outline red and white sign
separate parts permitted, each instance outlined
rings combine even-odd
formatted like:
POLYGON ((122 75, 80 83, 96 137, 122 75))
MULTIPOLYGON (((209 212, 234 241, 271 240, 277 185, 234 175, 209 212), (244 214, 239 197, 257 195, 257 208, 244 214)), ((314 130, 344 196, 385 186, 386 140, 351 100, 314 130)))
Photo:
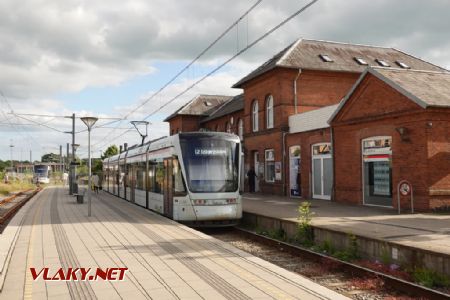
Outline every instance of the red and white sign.
POLYGON ((408 182, 404 182, 402 183, 401 184, 399 190, 401 195, 405 196, 409 195, 411 191, 411 187, 408 182))
POLYGON ((385 161, 388 161, 390 156, 389 154, 374 154, 370 155, 364 155, 364 161, 367 162, 385 161))

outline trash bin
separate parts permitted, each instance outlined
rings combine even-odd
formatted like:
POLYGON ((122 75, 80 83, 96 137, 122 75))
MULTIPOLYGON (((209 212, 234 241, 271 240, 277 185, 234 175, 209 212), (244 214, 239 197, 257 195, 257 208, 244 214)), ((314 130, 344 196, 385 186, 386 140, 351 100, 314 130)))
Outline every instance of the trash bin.
POLYGON ((84 201, 84 195, 80 194, 77 194, 76 198, 77 196, 77 203, 82 204, 84 201))

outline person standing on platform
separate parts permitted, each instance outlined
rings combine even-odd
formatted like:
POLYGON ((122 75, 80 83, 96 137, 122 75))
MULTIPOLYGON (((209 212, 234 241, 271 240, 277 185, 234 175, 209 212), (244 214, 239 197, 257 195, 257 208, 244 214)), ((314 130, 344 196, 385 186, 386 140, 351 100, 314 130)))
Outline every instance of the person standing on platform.
POLYGON ((256 173, 253 167, 251 167, 249 171, 248 170, 247 174, 249 185, 249 192, 253 193, 254 191, 255 193, 255 185, 256 177, 256 173))
POLYGON ((99 188, 99 178, 97 174, 94 174, 92 177, 92 182, 94 187, 94 191, 98 194, 99 188))

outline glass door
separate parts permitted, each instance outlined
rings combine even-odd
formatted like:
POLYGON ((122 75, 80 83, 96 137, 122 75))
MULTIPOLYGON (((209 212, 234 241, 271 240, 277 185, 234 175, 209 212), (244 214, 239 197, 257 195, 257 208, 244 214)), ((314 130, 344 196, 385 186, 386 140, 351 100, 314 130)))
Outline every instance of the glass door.
POLYGON ((290 165, 289 163, 290 192, 290 196, 293 197, 301 197, 301 170, 300 166, 301 162, 300 151, 300 146, 292 146, 289 151, 290 165))
POLYGON ((328 200, 332 199, 331 198, 331 194, 333 182, 333 171, 332 166, 331 147, 331 143, 323 143, 321 144, 317 144, 312 146, 312 190, 313 198, 328 200))
POLYGON ((256 174, 255 181, 255 192, 259 192, 259 176, 260 172, 259 167, 259 154, 256 150, 254 153, 254 166, 256 174))

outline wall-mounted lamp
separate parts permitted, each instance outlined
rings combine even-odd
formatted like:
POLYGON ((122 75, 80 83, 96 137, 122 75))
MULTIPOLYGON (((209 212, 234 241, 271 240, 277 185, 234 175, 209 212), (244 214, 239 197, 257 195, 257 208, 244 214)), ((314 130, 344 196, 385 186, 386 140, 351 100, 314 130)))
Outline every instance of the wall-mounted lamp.
POLYGON ((396 130, 400 135, 402 141, 407 141, 411 140, 409 138, 409 132, 408 128, 404 127, 397 127, 396 130))

